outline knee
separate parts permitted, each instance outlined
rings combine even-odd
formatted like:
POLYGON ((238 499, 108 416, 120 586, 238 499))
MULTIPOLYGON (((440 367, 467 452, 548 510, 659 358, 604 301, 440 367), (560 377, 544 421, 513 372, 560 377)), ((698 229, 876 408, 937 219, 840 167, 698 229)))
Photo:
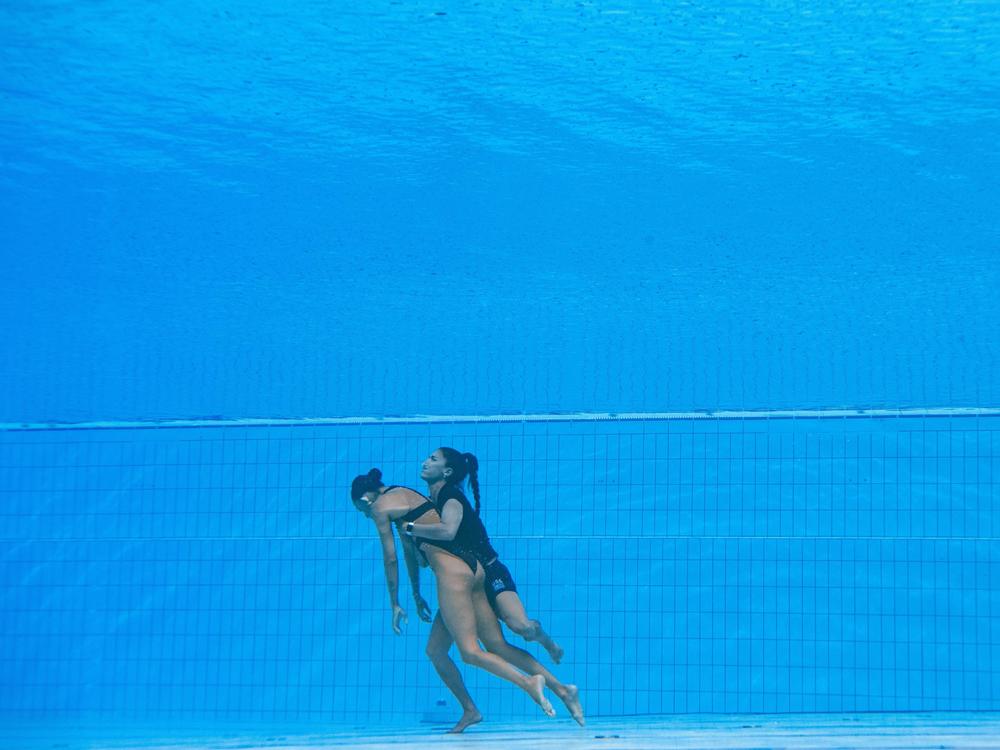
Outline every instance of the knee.
POLYGON ((510 629, 524 639, 529 641, 537 639, 541 630, 539 621, 520 618, 507 621, 507 624, 510 629))
POLYGON ((502 656, 505 651, 511 647, 504 638, 500 637, 498 638, 486 638, 481 641, 484 647, 488 652, 502 656))
POLYGON ((447 657, 448 648, 442 648, 443 645, 432 642, 428 642, 425 648, 425 655, 433 662, 437 662, 447 657))
POLYGON ((469 647, 465 648, 460 648, 460 653, 463 663, 473 666, 482 666, 484 662, 484 652, 477 647, 469 647))

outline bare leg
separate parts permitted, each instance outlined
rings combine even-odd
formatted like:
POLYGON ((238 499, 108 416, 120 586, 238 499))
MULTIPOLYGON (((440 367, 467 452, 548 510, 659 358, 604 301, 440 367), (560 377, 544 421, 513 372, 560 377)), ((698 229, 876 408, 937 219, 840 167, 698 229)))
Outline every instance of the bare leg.
POLYGON ((483 571, 477 563, 476 575, 472 574, 466 564, 458 558, 443 552, 434 552, 431 562, 438 580, 438 596, 442 617, 460 652, 464 662, 483 669, 516 685, 529 694, 547 715, 554 716, 554 711, 544 694, 545 679, 540 675, 527 676, 518 671, 508 662, 496 655, 482 650, 477 639, 477 619, 475 603, 477 596, 489 607, 482 589, 483 571))
POLYGON ((542 675, 547 686, 563 701, 571 715, 578 724, 584 727, 585 721, 582 706, 580 702, 578 688, 574 685, 563 684, 528 652, 507 642, 492 609, 486 601, 488 613, 477 608, 477 617, 478 635, 486 648, 528 674, 542 675))
POLYGON ((442 680, 459 702, 463 709, 463 713, 457 724, 448 733, 462 733, 467 727, 482 721, 482 716, 466 688, 462 676, 454 662, 448 654, 453 639, 439 611, 433 622, 426 648, 426 653, 442 680))
POLYGON ((564 650, 546 633, 538 620, 529 619, 522 601, 516 592, 510 591, 504 591, 496 597, 497 609, 501 618, 511 630, 528 641, 537 641, 548 653, 555 664, 559 664, 564 654, 564 650))

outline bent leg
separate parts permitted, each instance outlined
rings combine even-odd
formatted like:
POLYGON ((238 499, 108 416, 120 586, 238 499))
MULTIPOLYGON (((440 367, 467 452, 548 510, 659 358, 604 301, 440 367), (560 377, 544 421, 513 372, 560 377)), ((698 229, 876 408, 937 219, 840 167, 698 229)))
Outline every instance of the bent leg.
POLYGON ((559 664, 564 654, 564 650, 546 633, 538 620, 529 619, 524 606, 516 591, 504 591, 496 596, 496 606, 500 617, 511 630, 528 641, 537 641, 546 649, 555 664, 559 664))
POLYGON ((488 607, 482 588, 482 568, 477 565, 477 574, 473 576, 463 561, 449 554, 436 553, 434 563, 438 581, 438 599, 444 622, 455 641, 464 662, 483 669, 516 685, 527 692, 549 716, 554 713, 544 694, 544 678, 540 675, 528 677, 519 672, 508 662, 496 655, 482 650, 477 639, 477 619, 474 598, 477 591, 488 607))
POLYGON ((566 706, 572 717, 583 727, 585 720, 579 698, 579 692, 577 686, 563 684, 527 651, 511 644, 505 639, 493 609, 484 595, 481 601, 477 598, 475 602, 476 608, 478 635, 484 646, 489 650, 528 674, 539 675, 544 679, 546 686, 554 692, 566 706))
POLYGON ((453 638, 447 628, 439 610, 434 619, 426 648, 426 653, 444 683, 460 703, 463 713, 457 724, 448 733, 460 733, 470 726, 482 720, 482 715, 467 690, 460 672, 448 653, 453 642, 453 638))

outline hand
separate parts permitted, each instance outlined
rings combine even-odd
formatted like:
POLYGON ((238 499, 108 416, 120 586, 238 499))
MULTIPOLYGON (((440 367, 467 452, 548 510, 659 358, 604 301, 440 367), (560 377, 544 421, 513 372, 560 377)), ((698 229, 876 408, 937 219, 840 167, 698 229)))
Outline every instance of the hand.
POLYGON ((402 634, 401 624, 406 624, 408 620, 406 612, 401 606, 395 605, 393 607, 392 630, 398 635, 402 634))
POLYGON ((414 594, 414 598, 415 604, 419 618, 425 622, 431 622, 432 618, 429 606, 420 594, 414 594))

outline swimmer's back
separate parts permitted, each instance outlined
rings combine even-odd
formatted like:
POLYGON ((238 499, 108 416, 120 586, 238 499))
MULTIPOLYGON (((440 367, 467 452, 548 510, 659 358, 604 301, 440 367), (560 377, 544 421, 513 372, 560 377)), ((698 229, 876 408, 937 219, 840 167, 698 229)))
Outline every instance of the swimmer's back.
POLYGON ((394 504, 395 507, 402 507, 404 503, 408 510, 401 517, 393 518, 393 522, 399 525, 408 522, 434 524, 442 522, 440 516, 433 503, 426 497, 420 493, 407 487, 397 486, 389 486, 383 494, 382 498, 387 498, 391 493, 393 501, 403 501, 394 504))

